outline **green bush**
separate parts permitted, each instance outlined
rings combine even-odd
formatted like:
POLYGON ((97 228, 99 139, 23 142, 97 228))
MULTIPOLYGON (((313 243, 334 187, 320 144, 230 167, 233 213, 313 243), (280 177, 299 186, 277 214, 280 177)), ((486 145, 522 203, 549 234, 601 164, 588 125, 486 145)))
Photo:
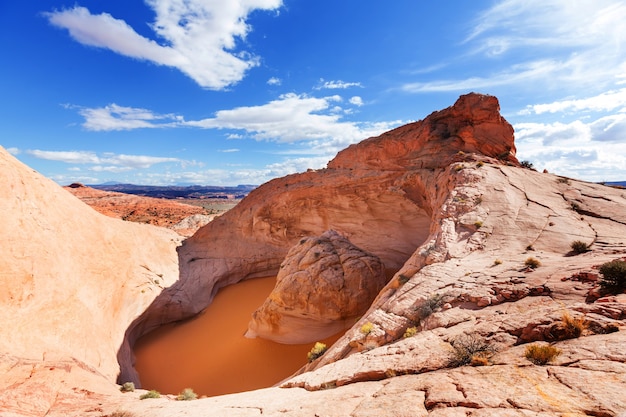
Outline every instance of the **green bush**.
POLYGON ((141 400, 153 398, 160 398, 160 394, 158 391, 154 390, 151 390, 146 393, 140 396, 139 399, 141 400))
POLYGON ((537 365, 545 365, 557 357, 562 352, 557 348, 551 345, 543 345, 533 344, 526 347, 525 356, 528 360, 537 365))
POLYGON ((190 388, 185 388, 177 397, 178 402, 179 401, 188 401, 197 399, 197 394, 190 388))
POLYGON ((602 288, 611 292, 620 292, 626 289, 626 261, 620 260, 615 260, 603 264, 600 266, 599 271, 603 276, 599 283, 602 288))
POLYGON ((135 388, 135 386, 133 382, 126 382, 121 386, 120 391, 123 392, 134 392, 135 388))
POLYGON ((575 240, 577 241, 572 242, 570 246, 573 252, 577 254, 581 254, 587 252, 589 249, 589 245, 588 245, 584 242, 579 240, 575 240))
POLYGON ((308 352, 307 357, 309 362, 312 362, 324 354, 327 349, 327 348, 326 344, 320 342, 316 342, 313 348, 308 352))

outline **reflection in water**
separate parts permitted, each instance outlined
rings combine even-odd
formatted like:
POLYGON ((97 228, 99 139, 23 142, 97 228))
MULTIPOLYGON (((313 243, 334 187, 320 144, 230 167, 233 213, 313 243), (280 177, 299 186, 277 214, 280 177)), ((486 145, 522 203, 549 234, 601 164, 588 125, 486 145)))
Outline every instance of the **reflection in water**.
MULTIPOLYGON (((315 343, 303 345, 284 345, 261 339, 248 339, 243 336, 247 329, 247 325, 253 311, 262 304, 275 285, 275 276, 245 281, 220 290, 209 307, 197 317, 186 322, 165 326, 139 339, 135 345, 136 365, 143 388, 157 390, 162 393, 177 394, 185 388, 192 388, 197 394, 211 396, 244 391, 272 386, 290 375, 306 363, 307 353, 315 343)), ((338 335, 323 341, 329 346, 337 339, 338 335)))

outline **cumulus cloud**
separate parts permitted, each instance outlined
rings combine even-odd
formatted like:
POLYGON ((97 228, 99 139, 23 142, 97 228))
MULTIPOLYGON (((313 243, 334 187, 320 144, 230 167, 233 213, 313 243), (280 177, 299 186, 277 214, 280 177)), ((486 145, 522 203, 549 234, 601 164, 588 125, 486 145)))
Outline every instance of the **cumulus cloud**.
POLYGON ((250 53, 239 49, 236 40, 245 38, 252 28, 245 21, 253 10, 275 10, 282 6, 282 0, 230 0, 226 2, 195 0, 146 0, 146 4, 154 10, 156 17, 151 26, 158 38, 164 40, 163 44, 158 43, 139 34, 123 20, 114 17, 107 13, 93 14, 85 7, 76 6, 72 8, 44 14, 52 25, 68 30, 72 38, 85 45, 108 49, 116 53, 133 58, 148 61, 160 65, 175 67, 197 82, 202 87, 219 90, 236 83, 241 80, 249 69, 259 64, 259 58, 250 53))
POLYGON ((349 101, 350 103, 357 106, 362 106, 364 103, 361 97, 359 96, 354 96, 349 99, 349 101))
MULTIPOLYGON (((375 123, 346 121, 342 120, 342 113, 350 113, 340 105, 343 100, 340 96, 334 95, 320 98, 288 93, 281 96, 277 99, 261 105, 239 107, 216 112, 214 117, 197 120, 186 120, 181 116, 169 114, 161 115, 142 108, 125 107, 114 104, 99 108, 80 108, 79 113, 86 119, 82 126, 89 130, 97 131, 126 130, 143 128, 190 127, 221 130, 225 129, 245 131, 246 136, 261 140, 265 140, 285 143, 321 140, 332 143, 335 148, 345 146, 365 138, 379 134, 403 123, 399 120, 375 123)), ((350 104, 358 106, 363 104, 362 99, 356 95, 349 100, 350 104)), ((228 133, 228 139, 242 139, 243 135, 236 133, 228 133)))
POLYGON ((319 98, 289 93, 280 96, 277 100, 258 106, 250 106, 218 111, 214 117, 196 121, 186 121, 184 125, 210 129, 228 129, 243 130, 257 139, 284 142, 291 142, 324 140, 332 143, 336 146, 344 146, 367 137, 376 135, 398 125, 399 121, 377 124, 342 121, 341 116, 336 110, 336 104, 342 101, 341 97, 337 95, 319 98))
POLYGON ((281 85, 282 83, 281 79, 275 77, 271 77, 267 82, 268 85, 277 86, 281 85))
POLYGON ((35 149, 25 151, 28 155, 41 159, 66 163, 71 164, 88 164, 95 165, 89 169, 96 171, 110 171, 119 172, 134 169, 144 169, 156 164, 169 162, 180 163, 186 162, 177 158, 165 157, 158 157, 142 155, 133 155, 106 153, 100 155, 91 151, 48 151, 35 149))
POLYGON ((516 136, 517 154, 518 158, 532 161, 537 168, 546 168, 552 173, 595 181, 623 180, 623 170, 626 165, 626 143, 623 139, 626 132, 626 115, 622 118, 611 116, 585 122, 578 120, 567 123, 558 122, 548 123, 520 123, 514 125, 516 136))

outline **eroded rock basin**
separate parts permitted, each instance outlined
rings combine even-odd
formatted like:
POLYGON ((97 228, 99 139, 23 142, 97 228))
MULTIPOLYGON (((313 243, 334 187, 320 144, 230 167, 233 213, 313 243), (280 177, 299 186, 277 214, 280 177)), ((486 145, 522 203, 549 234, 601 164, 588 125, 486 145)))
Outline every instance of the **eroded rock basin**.
MULTIPOLYGON (((313 344, 285 345, 258 338, 252 339, 244 337, 252 312, 263 302, 275 285, 275 276, 250 280, 222 288, 207 309, 193 319, 181 323, 166 325, 140 338, 135 345, 136 366, 143 388, 157 390, 163 393, 175 394, 186 388, 191 388, 199 395, 213 396, 250 390, 271 386, 288 377, 307 362, 307 353, 313 344)), ((336 335, 323 341, 330 346, 340 335, 336 335)))

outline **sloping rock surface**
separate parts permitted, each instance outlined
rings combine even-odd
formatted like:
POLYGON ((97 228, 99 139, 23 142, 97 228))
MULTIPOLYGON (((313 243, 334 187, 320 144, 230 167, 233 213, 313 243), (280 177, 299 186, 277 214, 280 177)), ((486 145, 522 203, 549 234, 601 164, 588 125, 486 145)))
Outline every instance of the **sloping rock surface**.
POLYGON ((111 392, 120 369, 116 359, 128 327, 147 307, 162 290, 178 279, 178 263, 176 248, 181 241, 177 234, 166 229, 116 220, 99 214, 57 185, 24 165, 0 148, 0 210, 2 214, 0 272, 0 415, 44 415, 63 395, 80 396, 74 390, 89 390, 102 385, 100 391, 111 392))
POLYGON ((246 333, 246 337, 261 337, 281 343, 311 343, 333 335, 352 326, 358 317, 364 313, 387 281, 383 264, 378 257, 365 252, 353 245, 346 238, 331 230, 324 233, 320 236, 303 239, 289 251, 278 273, 276 286, 263 305, 254 312, 246 333))

